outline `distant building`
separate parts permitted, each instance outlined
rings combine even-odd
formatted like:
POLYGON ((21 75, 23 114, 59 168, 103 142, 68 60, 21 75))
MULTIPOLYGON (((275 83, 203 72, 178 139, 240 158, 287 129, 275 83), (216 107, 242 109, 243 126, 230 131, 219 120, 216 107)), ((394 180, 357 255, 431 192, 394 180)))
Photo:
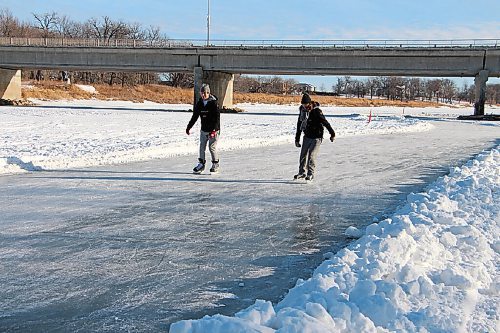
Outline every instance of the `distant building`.
POLYGON ((316 87, 313 85, 306 83, 299 83, 295 85, 295 90, 299 92, 314 92, 316 91, 316 87))

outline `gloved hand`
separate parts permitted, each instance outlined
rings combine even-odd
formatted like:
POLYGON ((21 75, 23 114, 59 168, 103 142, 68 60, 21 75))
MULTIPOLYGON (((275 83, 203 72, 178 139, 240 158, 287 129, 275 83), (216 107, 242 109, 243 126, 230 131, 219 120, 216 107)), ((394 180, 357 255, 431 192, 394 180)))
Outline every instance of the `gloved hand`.
POLYGON ((214 138, 216 137, 217 133, 218 132, 214 130, 209 133, 209 138, 213 139, 214 138))
POLYGON ((299 141, 297 141, 296 140, 295 145, 297 148, 301 147, 301 145, 299 141))
POLYGON ((330 137, 330 141, 333 142, 335 138, 335 135, 331 135, 330 137))
POLYGON ((190 131, 187 127, 186 129, 186 134, 189 135, 190 135, 190 131))

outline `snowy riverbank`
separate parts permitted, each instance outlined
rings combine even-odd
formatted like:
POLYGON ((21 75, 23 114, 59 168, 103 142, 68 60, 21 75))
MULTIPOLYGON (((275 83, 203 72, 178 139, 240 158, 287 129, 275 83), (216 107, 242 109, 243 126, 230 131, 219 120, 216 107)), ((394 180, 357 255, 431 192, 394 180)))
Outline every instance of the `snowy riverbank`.
MULTIPOLYGON (((107 102, 93 101, 43 101, 40 107, 0 107, 0 174, 8 174, 28 171, 64 169, 126 163, 196 153, 198 149, 197 124, 189 137, 185 133, 185 128, 191 116, 188 105, 164 105, 151 103, 107 102)), ((220 117, 222 122, 220 150, 229 150, 288 143, 293 144, 297 114, 297 106, 255 105, 237 105, 247 111, 240 114, 224 114, 220 117)), ((421 114, 422 110, 409 111, 399 108, 374 108, 370 124, 368 123, 370 108, 346 108, 324 107, 324 112, 340 137, 344 136, 378 134, 388 134, 430 130, 432 126, 424 121, 404 118, 403 113, 421 114)), ((447 115, 455 109, 428 109, 424 111, 447 115)))

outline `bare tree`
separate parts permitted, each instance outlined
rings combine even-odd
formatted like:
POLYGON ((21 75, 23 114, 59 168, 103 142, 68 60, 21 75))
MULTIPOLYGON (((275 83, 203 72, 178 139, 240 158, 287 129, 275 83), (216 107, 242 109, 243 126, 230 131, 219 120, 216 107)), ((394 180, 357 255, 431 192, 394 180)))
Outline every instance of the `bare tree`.
POLYGON ((120 21, 114 21, 110 18, 108 16, 104 16, 101 21, 95 18, 92 18, 87 21, 87 25, 88 33, 99 39, 107 45, 109 45, 111 40, 115 39, 126 38, 128 31, 127 26, 124 22, 120 21))
POLYGON ((421 91, 421 80, 418 78, 412 78, 407 81, 408 94, 408 98, 411 100, 414 100, 419 97, 420 97, 421 91))
POLYGON ((54 30, 59 36, 69 38, 77 38, 82 36, 82 25, 79 23, 72 20, 67 16, 63 15, 65 16, 58 17, 56 22, 54 25, 54 30))
POLYGON ((260 88, 260 84, 259 82, 256 78, 244 75, 235 75, 234 82, 234 90, 239 92, 252 93, 258 92, 260 88))
POLYGON ((439 102, 440 98, 441 82, 441 80, 437 79, 432 80, 426 81, 425 88, 426 94, 429 100, 431 101, 433 97, 436 97, 436 101, 439 102))
POLYGON ((296 88, 298 81, 294 79, 288 79, 284 81, 284 93, 287 94, 297 93, 296 88))
POLYGON ((356 80, 358 81, 355 84, 356 94, 358 98, 364 98, 367 92, 366 83, 360 80, 356 80))
POLYGON ((41 32, 41 37, 46 38, 52 36, 57 25, 58 20, 59 20, 58 16, 56 12, 52 12, 50 13, 45 13, 41 14, 33 13, 32 14, 37 22, 37 26, 38 28, 41 32))
POLYGON ((500 84, 494 84, 490 85, 487 85, 486 95, 486 99, 490 105, 494 105, 492 104, 498 105, 500 102, 500 84))
POLYGON ((148 27, 145 33, 145 38, 150 44, 154 44, 156 42, 161 40, 161 32, 160 27, 151 25, 152 26, 148 27))
POLYGON ((332 86, 332 90, 338 95, 340 95, 342 94, 343 84, 343 79, 339 77, 337 79, 337 83, 332 86))
POLYGON ((392 100, 396 99, 400 99, 402 102, 405 97, 406 87, 406 81, 403 77, 393 76, 395 77, 390 77, 388 81, 388 98, 392 100))
POLYGON ((146 34, 140 23, 135 22, 135 23, 128 24, 126 25, 127 35, 128 38, 136 40, 141 40, 145 38, 146 34))
POLYGON ((454 95, 455 96, 456 96, 457 90, 455 83, 449 79, 445 79, 441 80, 441 89, 440 89, 442 97, 444 98, 447 103, 452 103, 454 95))
POLYGON ((344 76, 343 81, 342 79, 343 85, 343 86, 341 90, 346 94, 349 95, 350 87, 352 84, 352 80, 350 76, 344 76))
POLYGON ((193 74, 183 73, 166 73, 165 76, 166 81, 170 86, 186 88, 195 86, 194 85, 194 78, 193 74))
POLYGON ((5 37, 10 37, 14 36, 20 25, 18 19, 13 16, 9 9, 0 9, 0 36, 5 37))
POLYGON ((375 78, 369 78, 366 82, 365 86, 369 92, 370 96, 370 99, 373 99, 373 97, 376 92, 379 85, 379 83, 377 79, 375 78))

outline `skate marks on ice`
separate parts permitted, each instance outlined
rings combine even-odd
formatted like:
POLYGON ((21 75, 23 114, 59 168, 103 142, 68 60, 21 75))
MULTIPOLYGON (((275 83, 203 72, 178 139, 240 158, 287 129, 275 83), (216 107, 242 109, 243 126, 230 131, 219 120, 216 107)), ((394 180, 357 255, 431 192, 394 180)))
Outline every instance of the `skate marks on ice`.
MULTIPOLYGON (((236 183, 259 184, 297 184, 293 180, 281 179, 282 178, 272 179, 265 179, 253 178, 237 179, 226 176, 221 172, 209 173, 202 173, 196 174, 192 172, 176 172, 174 174, 185 175, 186 177, 136 176, 119 176, 120 172, 116 172, 114 176, 104 175, 96 175, 88 176, 84 175, 80 176, 74 175, 70 175, 66 176, 62 175, 53 176, 49 175, 45 176, 34 176, 30 178, 47 179, 74 180, 117 181, 148 181, 171 182, 190 182, 195 183, 199 182, 216 183, 236 183)), ((167 172, 160 172, 163 173, 171 174, 175 172, 167 172)), ((101 172, 98 171, 90 171, 97 174, 101 172)), ((81 170, 82 173, 87 173, 87 170, 81 170)), ((73 169, 70 173, 76 173, 73 169)), ((62 171, 62 173, 66 173, 66 171, 62 171)), ((149 176, 152 172, 148 172, 149 176)))

